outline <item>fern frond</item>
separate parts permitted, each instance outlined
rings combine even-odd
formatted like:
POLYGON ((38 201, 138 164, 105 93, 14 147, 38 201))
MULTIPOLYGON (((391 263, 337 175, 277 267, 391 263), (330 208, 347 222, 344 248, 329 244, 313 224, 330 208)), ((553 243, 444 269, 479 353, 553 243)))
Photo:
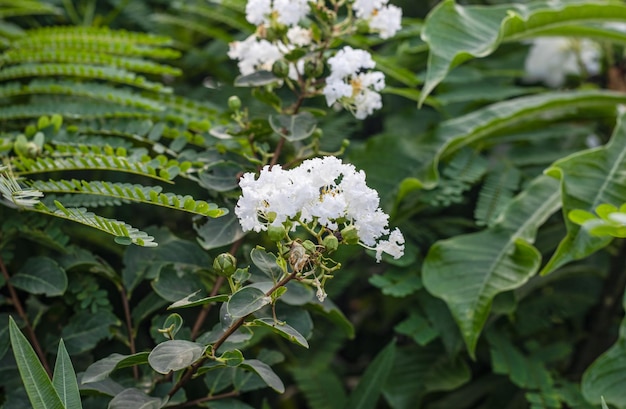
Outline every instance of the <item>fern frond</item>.
POLYGON ((52 5, 30 0, 22 0, 18 2, 9 0, 0 1, 0 18, 4 19, 4 18, 21 16, 47 14, 61 14, 60 10, 56 7, 52 5))
POLYGON ((218 217, 224 214, 228 211, 219 208, 216 204, 194 199, 190 196, 183 196, 170 193, 163 193, 161 186, 144 186, 136 184, 122 183, 114 183, 103 181, 81 181, 74 179, 70 180, 33 181, 29 184, 32 189, 37 189, 44 193, 66 193, 96 195, 118 200, 144 203, 178 210, 209 217, 218 217))
POLYGON ((87 208, 108 207, 115 207, 131 203, 128 201, 124 201, 107 197, 83 194, 65 194, 61 195, 51 194, 47 194, 42 198, 41 202, 48 207, 53 207, 55 201, 58 201, 67 207, 83 207, 87 208))
POLYGON ((124 107, 114 103, 84 101, 80 102, 70 101, 60 101, 47 98, 47 99, 36 101, 32 101, 28 104, 13 105, 0 107, 0 120, 7 121, 24 119, 37 118, 48 115, 58 114, 67 119, 97 119, 120 118, 151 119, 151 113, 143 109, 132 107, 124 107))
POLYGON ((172 183, 171 180, 180 173, 181 169, 178 163, 163 163, 158 160, 143 161, 128 157, 88 153, 87 154, 65 157, 44 157, 30 158, 22 157, 13 159, 13 164, 16 174, 21 176, 45 173, 56 171, 86 171, 95 170, 114 171, 143 176, 158 180, 165 183, 172 183))
POLYGON ((93 80, 102 80, 132 86, 143 89, 159 92, 172 92, 171 88, 165 86, 160 83, 147 80, 145 77, 138 75, 124 69, 83 64, 82 65, 54 63, 49 63, 45 64, 25 64, 7 67, 0 71, 0 81, 14 80, 20 78, 55 76, 66 76, 75 77, 93 80))
POLYGON ((178 3, 175 3, 173 7, 179 11, 200 17, 202 21, 211 21, 223 24, 238 31, 244 32, 249 32, 253 31, 252 26, 246 21, 244 13, 238 8, 235 10, 227 8, 221 4, 218 12, 216 12, 216 5, 214 5, 199 3, 192 4, 187 2, 182 2, 178 3))
POLYGON ((54 50, 44 49, 40 50, 24 49, 11 49, 2 54, 0 60, 6 64, 41 63, 58 63, 85 64, 107 66, 115 67, 125 69, 129 71, 157 75, 165 75, 180 76, 183 72, 178 68, 141 59, 114 55, 90 51, 75 49, 58 49, 54 50))
POLYGON ((88 211, 84 208, 66 208, 59 201, 54 201, 56 209, 50 209, 41 203, 32 210, 41 213, 76 222, 99 230, 114 236, 118 244, 128 244, 132 243, 140 246, 149 247, 154 247, 158 245, 154 241, 154 237, 150 236, 146 233, 137 229, 126 223, 112 219, 105 218, 88 211))
POLYGON ((109 102, 125 106, 131 106, 156 111, 160 111, 164 109, 163 105, 156 103, 152 99, 141 96, 129 90, 117 88, 104 84, 96 83, 80 83, 69 81, 39 80, 35 80, 28 84, 23 84, 15 82, 0 86, 0 98, 5 98, 26 95, 41 94, 60 95, 64 95, 76 97, 82 97, 109 102))
POLYGON ((218 114, 219 110, 216 106, 212 106, 208 104, 193 100, 173 94, 168 94, 160 93, 162 94, 150 95, 154 100, 159 102, 171 109, 172 111, 183 114, 195 119, 213 118, 218 114))
POLYGON ((105 27, 69 26, 50 26, 29 30, 26 37, 18 42, 16 46, 22 46, 37 43, 54 43, 58 41, 69 40, 77 42, 90 43, 107 43, 130 44, 153 46, 164 46, 172 44, 170 37, 138 32, 133 32, 105 27))
POLYGON ((17 25, 6 21, 0 21, 0 36, 5 44, 3 44, 7 46, 10 44, 10 40, 24 35, 25 31, 17 25))
POLYGON ((505 169, 497 169, 488 175, 480 192, 474 214, 476 220, 476 224, 480 226, 491 226, 499 215, 502 210, 511 199, 515 190, 517 190, 520 181, 521 175, 520 171, 514 167, 509 167, 505 169))

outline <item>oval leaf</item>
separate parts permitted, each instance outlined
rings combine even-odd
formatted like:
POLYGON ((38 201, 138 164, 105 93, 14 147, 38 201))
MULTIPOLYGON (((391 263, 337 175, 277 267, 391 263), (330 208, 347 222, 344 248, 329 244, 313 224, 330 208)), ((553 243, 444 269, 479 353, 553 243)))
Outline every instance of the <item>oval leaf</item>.
POLYGON ((233 319, 244 317, 258 310, 270 302, 270 297, 267 297, 264 292, 255 287, 247 286, 234 293, 230 298, 227 305, 227 310, 233 319))
POLYGON ((188 341, 180 340, 170 340, 157 345, 150 353, 148 357, 148 361, 151 367, 156 371, 163 374, 183 369, 191 365, 199 359, 204 353, 206 347, 200 344, 188 341))
POLYGON ((67 276, 64 270, 53 260, 47 257, 34 257, 27 260, 18 273, 11 278, 11 283, 16 287, 33 294, 43 294, 47 296, 60 296, 66 291, 68 283, 67 276))
POLYGON ((285 389, 283 382, 280 379, 273 371, 270 366, 259 360, 255 359, 251 359, 249 360, 244 360, 240 366, 248 369, 254 372, 259 375, 264 382, 270 387, 279 393, 284 393, 285 389))
POLYGON ((309 348, 309 345, 306 339, 299 332, 289 325, 285 323, 276 322, 271 318, 261 318, 253 321, 253 323, 269 328, 274 332, 287 339, 306 348, 309 348))

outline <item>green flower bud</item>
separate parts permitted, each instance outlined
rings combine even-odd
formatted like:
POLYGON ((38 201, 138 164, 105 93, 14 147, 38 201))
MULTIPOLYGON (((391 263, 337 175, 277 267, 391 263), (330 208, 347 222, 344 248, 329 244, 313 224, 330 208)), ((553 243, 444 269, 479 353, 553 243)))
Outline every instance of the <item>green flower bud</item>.
POLYGON ((289 72, 289 64, 285 61, 281 59, 274 62, 272 66, 272 72, 276 77, 281 78, 285 78, 288 76, 289 72))
POLYGON ((305 240, 302 244, 302 246, 306 249, 308 253, 314 253, 316 250, 317 249, 315 244, 311 241, 309 240, 305 240))
POLYGON ((213 264, 214 269, 219 275, 223 276, 228 277, 232 276, 237 269, 237 261, 235 257, 229 253, 222 253, 215 258, 213 264))
POLYGON ((280 225, 281 226, 276 226, 270 225, 268 228, 267 232, 269 237, 271 241, 277 242, 281 241, 286 235, 286 230, 284 226, 280 225))
POLYGON ((317 78, 323 74, 324 70, 324 65, 322 61, 318 59, 310 59, 305 62, 304 69, 305 76, 312 78, 317 78))
POLYGON ((352 226, 348 226, 341 231, 342 241, 346 243, 347 244, 358 244, 359 240, 358 232, 356 228, 357 227, 350 225, 352 226))
POLYGON ((334 235, 330 234, 323 238, 323 244, 326 249, 329 253, 336 251, 338 248, 339 242, 338 238, 334 235))
POLYGON ((232 96, 230 96, 228 100, 228 106, 230 110, 236 111, 240 109, 242 104, 240 98, 234 95, 232 96))
POLYGON ((314 139, 318 139, 322 137, 323 135, 323 130, 320 128, 316 128, 313 132, 312 136, 314 139))

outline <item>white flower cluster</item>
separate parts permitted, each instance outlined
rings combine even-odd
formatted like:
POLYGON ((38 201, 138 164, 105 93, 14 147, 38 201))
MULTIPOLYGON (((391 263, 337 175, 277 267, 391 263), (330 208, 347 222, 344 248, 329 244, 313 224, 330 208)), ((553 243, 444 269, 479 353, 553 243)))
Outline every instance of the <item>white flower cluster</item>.
POLYGON ((378 32, 381 38, 385 39, 393 37, 401 27, 402 10, 398 7, 393 5, 388 5, 388 0, 356 0, 353 5, 353 9, 357 17, 363 19, 368 22, 370 30, 374 32, 378 32))
POLYGON ((377 71, 371 72, 363 72, 363 70, 374 68, 376 64, 368 52, 346 46, 334 56, 328 59, 328 63, 331 69, 331 73, 326 79, 326 85, 323 91, 328 105, 331 106, 337 102, 352 111, 357 119, 363 119, 382 107, 381 95, 377 92, 383 89, 385 85, 385 78, 383 73, 377 71))
POLYGON ((398 259, 404 253, 404 238, 398 228, 391 232, 388 228, 388 216, 379 207, 379 198, 377 192, 366 185, 364 172, 356 170, 353 165, 343 163, 337 158, 331 156, 307 160, 295 169, 285 170, 277 165, 263 168, 258 178, 252 173, 245 174, 240 181, 242 193, 235 210, 244 231, 265 231, 270 225, 279 226, 290 220, 296 227, 300 224, 323 226, 332 231, 338 231, 348 226, 354 226, 358 234, 359 242, 366 247, 376 249, 376 259, 380 262, 383 251, 398 259))
MULTIPOLYGON (((282 60, 285 55, 297 48, 305 49, 305 56, 295 62, 289 62, 288 78, 292 80, 301 79, 304 73, 305 59, 320 59, 319 46, 324 43, 313 44, 312 30, 300 24, 304 23, 311 11, 310 0, 249 0, 246 6, 246 20, 260 27, 256 33, 241 41, 231 42, 228 54, 230 58, 238 61, 238 66, 242 75, 249 75, 260 70, 271 71, 276 62, 282 60), (287 33, 272 41, 268 41, 267 30, 279 25, 287 33)), ((381 95, 377 92, 385 87, 384 76, 381 72, 363 72, 376 66, 370 55, 365 51, 345 47, 327 60, 331 71, 323 91, 329 106, 339 104, 352 111, 358 119, 363 119, 382 107, 381 95)), ((350 5, 358 19, 365 21, 371 32, 375 32, 383 39, 392 37, 401 27, 402 10, 398 7, 387 4, 389 0, 356 0, 350 5)), ((317 7, 321 7, 325 3, 317 1, 317 7)), ((319 92, 322 87, 313 89, 319 92)))
POLYGON ((594 75, 600 72, 600 47, 592 41, 585 39, 576 39, 564 37, 541 37, 534 40, 525 61, 525 81, 531 82, 540 81, 551 87, 556 88, 562 86, 565 82, 567 75, 575 75, 579 76, 583 74, 594 75))

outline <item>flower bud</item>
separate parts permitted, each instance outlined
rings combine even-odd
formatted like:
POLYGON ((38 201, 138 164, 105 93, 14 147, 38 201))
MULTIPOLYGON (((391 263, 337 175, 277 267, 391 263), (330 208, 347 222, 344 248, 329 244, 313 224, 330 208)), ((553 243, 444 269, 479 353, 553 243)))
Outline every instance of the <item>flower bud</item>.
POLYGON ((268 228, 267 232, 269 237, 271 241, 277 242, 281 241, 286 235, 286 231, 285 227, 281 225, 279 226, 270 225, 268 228))
POLYGON ((289 64, 285 61, 281 59, 274 62, 272 66, 272 72, 276 77, 281 78, 286 78, 289 74, 289 64))
POLYGON ((347 244, 358 244, 359 240, 358 232, 355 226, 351 225, 346 227, 341 231, 342 241, 346 243, 347 244))
POLYGON ((322 61, 318 59, 310 59, 305 62, 304 69, 305 76, 312 78, 316 78, 322 75, 324 70, 324 65, 322 61))
POLYGON ((323 244, 326 249, 329 253, 336 251, 338 248, 339 242, 338 238, 334 235, 332 234, 328 234, 330 235, 325 236, 323 240, 323 244))
POLYGON ((308 253, 314 253, 316 250, 316 246, 313 242, 309 240, 305 240, 302 244, 302 246, 306 249, 308 253))
POLYGON ((242 104, 240 98, 234 95, 232 96, 230 96, 228 100, 228 106, 230 110, 236 111, 240 109, 242 104))
POLYGON ((229 253, 222 253, 217 256, 214 260, 213 265, 214 270, 221 276, 229 277, 236 271, 237 267, 237 261, 235 257, 229 253))

